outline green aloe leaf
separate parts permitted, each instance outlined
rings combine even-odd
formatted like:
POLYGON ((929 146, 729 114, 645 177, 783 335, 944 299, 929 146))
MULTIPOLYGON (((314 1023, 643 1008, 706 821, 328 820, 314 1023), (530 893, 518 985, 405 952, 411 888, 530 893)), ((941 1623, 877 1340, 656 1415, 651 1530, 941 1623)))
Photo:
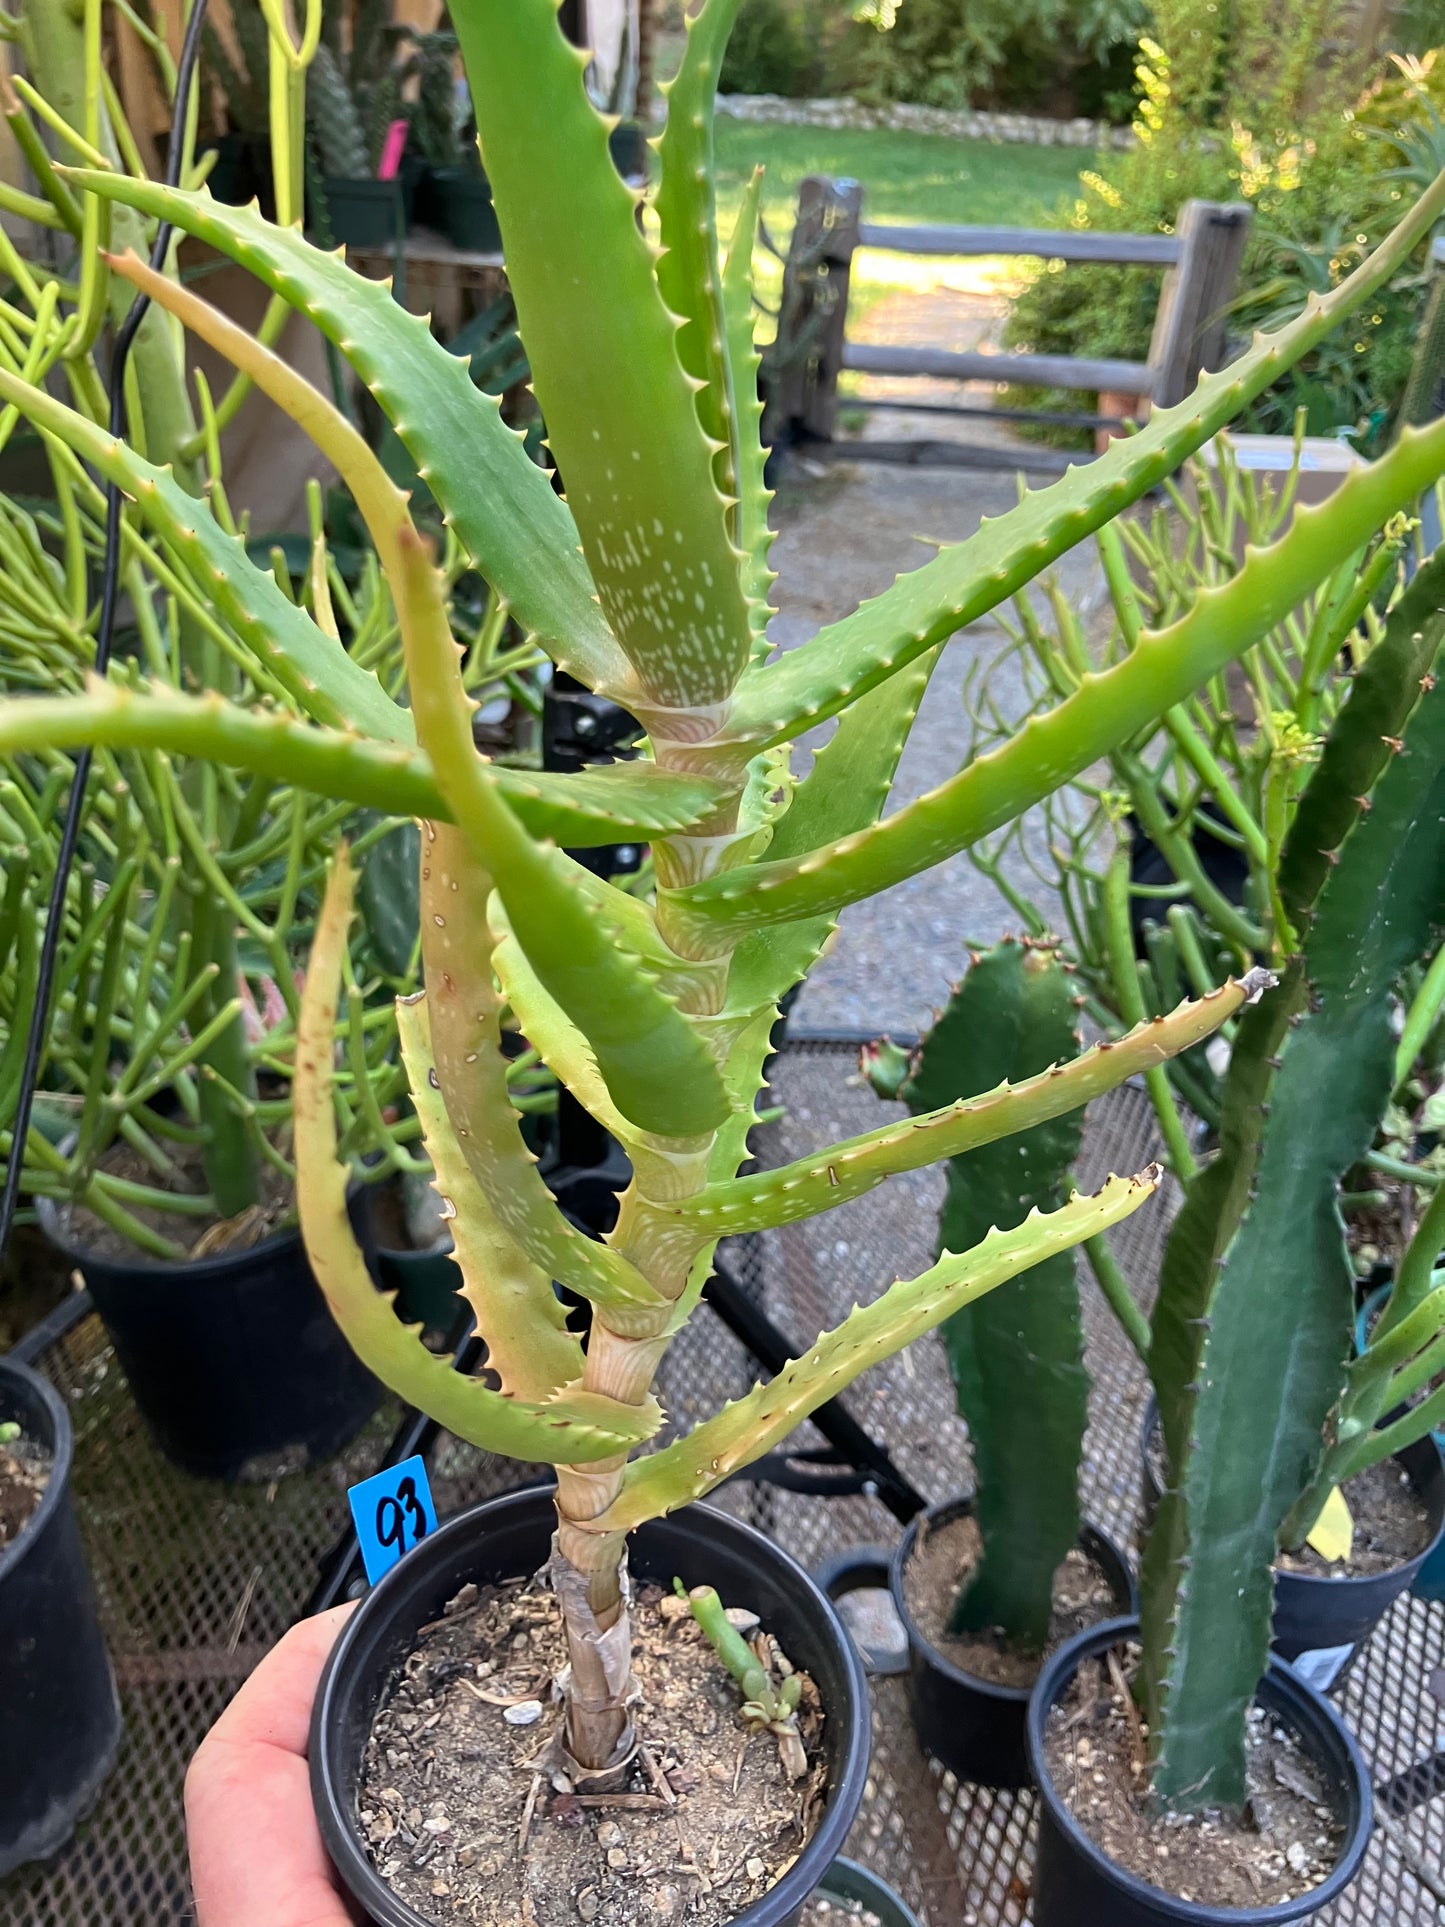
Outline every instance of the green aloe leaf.
POLYGON ((499 400, 473 385, 467 363, 432 338, 425 318, 410 315, 393 300, 388 286, 349 270, 343 258, 313 247, 297 232, 266 222, 255 208, 240 208, 131 177, 77 169, 69 174, 74 184, 171 223, 236 260, 315 323, 340 350, 395 429, 476 566, 506 602, 518 624, 563 667, 596 689, 624 690, 631 678, 600 611, 569 510, 501 417, 499 400))
POLYGON ((582 76, 589 57, 564 40, 552 0, 456 0, 452 12, 482 132, 483 157, 500 220, 510 282, 536 391, 605 616, 655 706, 691 708, 725 700, 749 656, 751 635, 725 501, 712 476, 715 447, 699 421, 692 380, 679 360, 676 319, 659 291, 651 249, 638 224, 636 199, 607 161, 607 125, 588 100, 582 76))

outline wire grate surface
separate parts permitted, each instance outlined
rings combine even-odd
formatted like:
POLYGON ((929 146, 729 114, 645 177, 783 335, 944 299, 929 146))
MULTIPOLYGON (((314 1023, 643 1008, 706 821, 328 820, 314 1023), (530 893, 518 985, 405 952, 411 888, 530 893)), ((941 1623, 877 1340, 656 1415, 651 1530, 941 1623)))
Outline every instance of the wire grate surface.
MULTIPOLYGON (((121 1758, 95 1813, 54 1861, 0 1881, 0 1927, 179 1927, 190 1919, 180 1791, 189 1754, 246 1674, 304 1605, 321 1559, 346 1526, 345 1488, 380 1464, 400 1414, 387 1404, 346 1452, 326 1466, 266 1488, 223 1488, 189 1479, 166 1466, 146 1436, 98 1322, 89 1318, 39 1360, 70 1404, 76 1427, 75 1494, 126 1712, 121 1758)), ((914 1744, 905 1678, 873 1681, 874 1752, 865 1803, 846 1850, 893 1885, 928 1927, 1011 1927, 1028 1919, 1032 1799, 957 1785, 914 1744)), ((930 1261, 942 1177, 936 1171, 898 1178, 824 1218, 730 1243, 724 1255, 735 1276, 799 1343, 930 1261)), ((1429 1684, 1445 1657, 1445 1610, 1408 1598, 1396 1607, 1350 1671, 1340 1702, 1379 1783, 1392 1779, 1445 1746, 1445 1715, 1429 1684)), ((931 1338, 860 1378, 845 1402, 931 1500, 968 1483, 968 1450, 939 1343, 931 1338)), ((1129 1547, 1138 1510, 1138 1438, 1147 1393, 1142 1373, 1087 1281, 1086 1326, 1094 1391, 1084 1470, 1085 1509, 1096 1524, 1129 1547)), ((1438 1921, 1445 1913, 1445 1797, 1432 1797, 1383 1822, 1353 1892, 1317 1920, 1341 1927, 1438 1921)), ((773 1066, 774 1095, 786 1115, 756 1135, 761 1162, 773 1166, 881 1122, 888 1114, 853 1076, 854 1045, 816 1038, 791 1044, 773 1066)), ((718 1501, 771 1533, 807 1566, 854 1543, 893 1544, 900 1529, 883 1504, 865 1495, 831 1500, 737 1482, 718 1501)), ((748 1388, 754 1374, 745 1350, 713 1318, 697 1317, 666 1356, 661 1391, 672 1424, 684 1427, 748 1388)), ((1158 1150, 1146 1096, 1127 1087, 1091 1108, 1080 1180, 1141 1168, 1158 1150)), ((527 1473, 444 1435, 432 1454, 433 1487, 442 1515, 527 1480, 527 1473)), ((1144 1209, 1113 1233, 1118 1258, 1139 1293, 1156 1272, 1169 1209, 1144 1209)), ((805 1426, 799 1444, 822 1442, 805 1426)))

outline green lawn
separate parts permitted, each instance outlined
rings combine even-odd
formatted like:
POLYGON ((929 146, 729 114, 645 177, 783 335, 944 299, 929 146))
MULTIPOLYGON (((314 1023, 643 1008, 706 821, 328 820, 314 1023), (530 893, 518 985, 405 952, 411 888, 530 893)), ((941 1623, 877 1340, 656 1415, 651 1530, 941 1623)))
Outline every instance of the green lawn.
POLYGON ((865 217, 890 222, 1055 225, 1077 190, 1079 172, 1095 162, 1092 150, 956 139, 883 130, 845 131, 742 122, 719 114, 716 129, 720 222, 729 232, 743 186, 757 163, 765 165, 764 208, 770 230, 780 243, 791 230, 800 181, 809 174, 856 178, 865 185, 865 217))
MULTIPOLYGON (((799 183, 809 173, 854 178, 865 184, 864 217, 891 223, 961 223, 1054 226, 1065 220, 1082 170, 1094 163, 1093 151, 907 134, 886 130, 841 131, 738 121, 719 115, 716 128, 719 231, 724 244, 730 239, 742 191, 755 165, 765 166, 764 219, 773 243, 784 252, 794 224, 799 183)), ((946 278, 950 285, 1005 291, 1017 285, 1018 264, 993 259, 955 260, 862 250, 855 256, 850 285, 850 318, 856 321, 881 298, 898 290, 928 290, 946 278)), ((776 309, 781 283, 780 263, 760 247, 754 261, 756 292, 768 310, 776 309)), ((763 321, 759 336, 769 338, 772 324, 763 321)))

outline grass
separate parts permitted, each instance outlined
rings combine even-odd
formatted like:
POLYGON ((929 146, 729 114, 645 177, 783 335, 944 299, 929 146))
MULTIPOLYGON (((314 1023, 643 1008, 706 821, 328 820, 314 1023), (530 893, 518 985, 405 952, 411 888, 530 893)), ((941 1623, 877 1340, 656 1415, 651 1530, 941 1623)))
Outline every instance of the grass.
POLYGON ((1077 191, 1080 171, 1094 162, 1092 150, 958 139, 883 130, 836 130, 745 122, 718 115, 716 139, 720 215, 730 227, 741 192, 755 165, 765 164, 764 211, 771 233, 781 244, 791 230, 800 181, 809 174, 859 179, 865 186, 865 217, 888 222, 1055 225, 1077 191))
MULTIPOLYGON (((835 130, 738 121, 719 115, 716 128, 718 215, 723 242, 730 237, 744 187, 756 165, 764 165, 763 216, 771 240, 784 253, 794 225, 799 184, 809 174, 858 179, 865 185, 864 218, 893 223, 965 223, 1047 227, 1061 225, 1077 192, 1079 173, 1094 162, 1092 150, 958 139, 885 130, 835 130)), ((883 296, 901 290, 928 290, 937 286, 994 291, 1018 286, 1019 263, 987 258, 956 260, 864 250, 855 255, 850 285, 850 314, 856 319, 883 296)), ((775 309, 781 283, 781 264, 760 248, 754 264, 759 298, 775 309)), ((763 322, 759 333, 771 334, 770 324, 763 322)))

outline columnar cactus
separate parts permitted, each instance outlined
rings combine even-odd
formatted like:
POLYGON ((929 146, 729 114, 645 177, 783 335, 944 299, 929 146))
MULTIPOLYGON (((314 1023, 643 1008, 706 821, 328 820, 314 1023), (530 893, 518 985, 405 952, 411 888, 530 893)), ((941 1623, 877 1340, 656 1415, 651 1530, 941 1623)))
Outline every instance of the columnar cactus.
POLYGON ((0 399, 121 482, 137 514, 216 601, 266 668, 271 705, 112 679, 81 696, 0 704, 0 746, 93 740, 172 747, 420 818, 424 997, 400 1012, 413 1091, 499 1391, 454 1375, 377 1298, 348 1225, 328 1087, 353 881, 338 852, 306 982, 296 1079, 300 1213, 311 1260, 343 1328, 380 1377, 484 1448, 558 1465, 556 1581, 571 1647, 568 1741, 580 1768, 605 1773, 627 1748, 626 1533, 701 1494, 761 1454, 866 1367, 989 1290, 1122 1218, 1150 1194, 1153 1174, 1124 1178, 940 1259, 817 1339, 774 1379, 650 1457, 629 1456, 660 1422, 651 1387, 662 1352, 696 1305, 717 1237, 806 1217, 906 1170, 1043 1122, 1207 1035, 1252 993, 1238 982, 1040 1075, 872 1132, 775 1171, 740 1177, 777 1002, 817 958, 840 908, 927 869, 1047 794, 1216 673, 1445 468, 1445 426, 1410 435, 1225 586, 927 796, 882 817, 898 756, 940 646, 1163 478, 1392 273, 1445 206, 1445 185, 1432 190, 1379 252, 1330 296, 1096 462, 1021 504, 792 653, 768 658, 768 533, 749 300, 756 185, 722 261, 716 244, 710 154, 713 81, 739 0, 708 0, 693 19, 658 149, 662 183, 649 207, 621 181, 551 0, 453 0, 524 343, 566 494, 560 497, 459 363, 378 286, 260 215, 95 168, 67 172, 73 193, 168 220, 246 266, 329 336, 388 417, 471 562, 555 663, 641 720, 651 757, 625 769, 545 776, 498 770, 477 753, 441 576, 405 500, 331 403, 196 298, 126 259, 112 265, 226 354, 311 433, 353 494, 385 571, 407 654, 407 708, 267 578, 173 477, 13 371, 0 370, 0 399), (547 1064, 627 1151, 634 1174, 609 1237, 590 1241, 557 1211, 518 1132, 498 1040, 503 999, 547 1064), (559 846, 648 840, 658 876, 652 903, 602 883, 559 846), (789 775, 789 744, 833 716, 839 725, 802 782, 789 775), (555 1282, 590 1301, 586 1350, 562 1325, 555 1282))
MULTIPOLYGON (((1043 1652, 1049 1633, 1055 1571, 1079 1538, 1078 1472, 1087 1417, 1088 1389, 1074 1253, 1066 1251, 1038 1264, 1013 1290, 989 1294, 950 1316, 942 1334, 973 1452, 982 1558, 960 1588, 949 1626, 955 1633, 998 1628, 1023 1651, 1043 1652)), ((924 1112, 1003 1080, 1038 1074, 1078 1054, 1073 986, 1055 951, 1007 939, 974 960, 941 1016, 921 1043, 910 1075, 898 1094, 912 1111, 924 1112)), ((996 1225, 1005 1230, 1063 1202, 1080 1140, 1082 1113, 1077 1111, 950 1160, 939 1228, 940 1249, 967 1248, 996 1225)))

